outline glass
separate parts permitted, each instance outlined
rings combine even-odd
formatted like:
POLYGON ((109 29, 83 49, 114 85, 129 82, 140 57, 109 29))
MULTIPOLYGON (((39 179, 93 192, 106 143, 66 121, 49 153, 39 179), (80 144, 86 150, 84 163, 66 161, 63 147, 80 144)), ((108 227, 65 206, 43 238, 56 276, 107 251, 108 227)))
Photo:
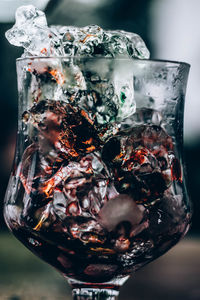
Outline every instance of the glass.
POLYGON ((18 135, 15 158, 5 200, 4 214, 7 225, 13 233, 28 249, 61 272, 71 285, 74 299, 116 299, 121 286, 133 272, 162 255, 177 243, 186 233, 189 227, 191 216, 191 210, 185 183, 182 153, 183 147, 183 124, 184 102, 189 65, 185 63, 165 61, 93 58, 64 58, 59 57, 45 58, 34 58, 17 59, 17 67, 19 98, 18 135))

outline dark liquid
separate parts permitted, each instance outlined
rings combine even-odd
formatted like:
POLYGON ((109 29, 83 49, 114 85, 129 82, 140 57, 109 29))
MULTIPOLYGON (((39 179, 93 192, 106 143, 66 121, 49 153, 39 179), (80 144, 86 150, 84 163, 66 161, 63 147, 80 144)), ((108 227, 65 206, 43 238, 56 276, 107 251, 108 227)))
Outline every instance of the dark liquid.
POLYGON ((6 218, 8 225, 16 236, 20 240, 33 252, 68 277, 85 283, 96 284, 104 283, 125 277, 170 249, 186 232, 190 217, 186 205, 180 164, 175 152, 172 140, 163 128, 157 125, 137 124, 131 128, 123 129, 113 136, 110 132, 110 128, 105 127, 97 128, 83 111, 58 101, 41 101, 22 117, 31 122, 33 137, 29 137, 31 142, 23 153, 22 159, 11 179, 11 186, 15 186, 15 191, 10 193, 5 210, 6 218))
POLYGON ((113 249, 113 244, 109 244, 101 246, 96 243, 84 245, 78 241, 75 240, 66 242, 66 238, 63 234, 47 233, 44 238, 25 229, 20 229, 13 232, 18 239, 29 249, 43 260, 55 267, 59 271, 69 278, 93 284, 98 283, 103 283, 125 277, 129 275, 147 263, 151 261, 165 252, 178 242, 182 235, 182 232, 177 232, 176 234, 159 237, 159 244, 152 240, 147 239, 147 232, 142 234, 136 238, 131 247, 129 247, 128 251, 120 253, 113 249))

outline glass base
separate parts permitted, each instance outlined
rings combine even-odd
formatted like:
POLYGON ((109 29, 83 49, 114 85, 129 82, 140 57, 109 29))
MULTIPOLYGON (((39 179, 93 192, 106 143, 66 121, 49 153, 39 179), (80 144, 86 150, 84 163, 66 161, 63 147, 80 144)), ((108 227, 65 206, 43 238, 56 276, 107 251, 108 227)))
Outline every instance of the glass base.
POLYGON ((108 289, 101 289, 83 288, 76 288, 72 290, 73 299, 76 300, 116 300, 119 294, 119 291, 108 289))

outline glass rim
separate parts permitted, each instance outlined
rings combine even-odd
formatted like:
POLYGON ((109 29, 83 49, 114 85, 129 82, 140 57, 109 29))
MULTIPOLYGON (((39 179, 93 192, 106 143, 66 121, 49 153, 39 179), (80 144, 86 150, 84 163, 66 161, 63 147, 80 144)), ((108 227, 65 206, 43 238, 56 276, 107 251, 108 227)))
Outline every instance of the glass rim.
POLYGON ((82 59, 93 60, 97 59, 112 60, 120 60, 138 62, 143 63, 141 62, 154 63, 168 63, 176 65, 184 65, 190 68, 191 66, 190 64, 186 62, 173 60, 157 59, 144 59, 124 57, 108 57, 98 56, 94 57, 80 56, 31 56, 27 57, 20 57, 16 59, 16 62, 30 60, 45 59, 43 60, 54 59, 82 59))

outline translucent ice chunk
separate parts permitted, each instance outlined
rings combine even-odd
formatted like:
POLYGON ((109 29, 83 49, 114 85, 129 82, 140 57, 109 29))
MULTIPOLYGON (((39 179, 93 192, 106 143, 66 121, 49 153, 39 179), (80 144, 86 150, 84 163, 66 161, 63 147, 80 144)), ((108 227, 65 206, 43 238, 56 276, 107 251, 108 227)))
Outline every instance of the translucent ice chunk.
POLYGON ((118 108, 117 117, 117 121, 121 121, 135 113, 136 107, 136 103, 134 97, 134 88, 133 90, 134 83, 133 72, 131 67, 130 69, 130 61, 124 61, 123 64, 120 62, 116 61, 115 64, 115 71, 113 74, 114 87, 115 93, 117 96, 117 104, 118 108))
MULTIPOLYGON (((65 32, 63 36, 62 42, 64 50, 65 55, 70 55, 93 56, 98 56, 113 57, 120 56, 138 58, 142 59, 144 58, 149 59, 149 52, 144 42, 138 34, 118 30, 114 31, 110 31, 104 30, 100 27, 96 25, 90 25, 85 27, 81 28, 69 26, 70 27, 65 27, 65 32)), ((61 33, 61 28, 59 29, 60 33, 61 33)), ((62 32, 64 29, 62 26, 62 32)))
MULTIPOLYGON (((75 49, 75 53, 79 55, 93 56, 99 44, 101 44, 103 40, 103 29, 96 25, 90 25, 82 28, 72 28, 73 30, 74 45, 75 49)), ((65 32, 65 37, 70 35, 68 30, 67 35, 65 32)))
POLYGON ((46 27, 47 25, 47 23, 46 18, 44 13, 32 5, 26 5, 28 6, 23 6, 19 7, 16 11, 16 25, 18 26, 22 26, 28 23, 39 26, 43 26, 46 27))
POLYGON ((22 6, 17 9, 16 14, 16 23, 11 29, 6 32, 6 37, 11 44, 24 47, 31 55, 40 55, 44 54, 46 55, 52 53, 50 48, 51 44, 51 40, 49 36, 50 32, 49 27, 48 29, 46 18, 44 13, 32 5, 22 6))
POLYGON ((150 55, 150 53, 141 37, 138 34, 130 32, 122 31, 122 30, 118 32, 125 34, 124 35, 127 37, 128 41, 127 50, 129 55, 132 57, 143 59, 149 59, 150 55))
POLYGON ((81 72, 79 72, 82 76, 78 76, 80 82, 80 77, 84 77, 84 85, 82 84, 78 88, 78 82, 76 82, 76 88, 67 82, 66 88, 69 92, 69 86, 74 87, 70 91, 74 93, 73 100, 76 105, 84 110, 90 118, 91 122, 98 126, 103 126, 110 123, 119 122, 133 114, 134 114, 136 107, 134 96, 133 83, 133 70, 130 66, 131 60, 115 60, 96 58, 95 63, 91 63, 91 60, 85 60, 83 64, 80 65, 81 72))
POLYGON ((110 139, 104 145, 102 153, 102 159, 110 169, 110 173, 114 173, 114 181, 115 187, 119 193, 124 193, 133 197, 137 204, 143 204, 148 205, 156 201, 161 199, 164 193, 172 184, 173 180, 181 182, 181 174, 178 160, 175 157, 173 150, 173 144, 171 139, 161 127, 154 125, 139 125, 121 133, 110 139), (173 166, 173 160, 177 164, 177 168, 173 166), (173 173, 173 169, 177 170, 173 173))
POLYGON ((109 50, 107 50, 111 55, 112 56, 120 55, 134 57, 132 58, 148 59, 150 54, 144 42, 140 36, 134 33, 128 32, 121 30, 116 30, 114 31, 105 31, 104 46, 109 50))

